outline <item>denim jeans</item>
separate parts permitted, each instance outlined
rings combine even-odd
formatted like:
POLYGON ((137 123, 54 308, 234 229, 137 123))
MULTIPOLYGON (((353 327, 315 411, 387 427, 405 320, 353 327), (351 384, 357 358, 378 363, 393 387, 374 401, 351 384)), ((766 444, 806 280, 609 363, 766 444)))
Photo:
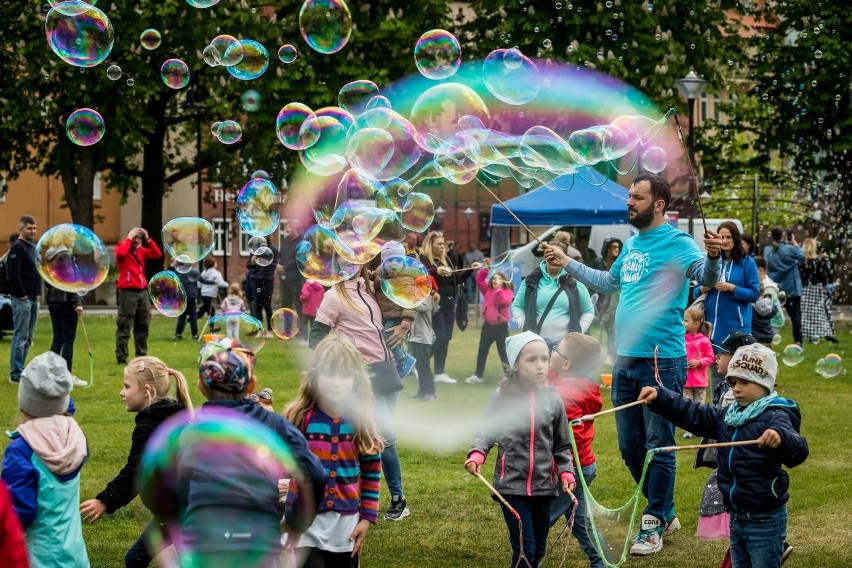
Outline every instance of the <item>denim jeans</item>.
MULTIPOLYGON (((604 568, 604 562, 593 545, 588 531, 591 527, 587 525, 587 512, 585 495, 582 485, 578 480, 575 487, 574 494, 577 499, 577 508, 572 529, 572 533, 577 540, 579 545, 589 559, 591 568, 604 568)), ((558 522, 563 515, 569 520, 573 508, 573 504, 570 496, 563 492, 560 484, 558 488, 559 496, 550 504, 550 522, 551 526, 558 522)), ((597 464, 593 463, 582 468, 583 477, 587 486, 591 485, 596 476, 597 464)))
MULTIPOLYGON (((504 496, 509 504, 513 507, 520 517, 523 533, 523 549, 530 566, 537 567, 546 552, 547 540, 550 525, 549 521, 552 498, 540 496, 504 496)), ((512 567, 517 567, 521 548, 518 520, 510 510, 501 503, 501 507, 508 530, 512 549, 512 567)), ((520 566, 527 566, 523 562, 520 566)))
POLYGON ((393 423, 395 411, 399 397, 399 392, 376 395, 376 421, 379 432, 385 442, 384 450, 381 455, 382 471, 391 496, 404 496, 401 472, 401 466, 396 446, 396 436, 393 423))
POLYGON ((69 302, 48 302, 48 308, 51 319, 53 335, 50 351, 58 354, 65 359, 69 371, 72 371, 73 354, 78 318, 74 305, 69 302))
POLYGON ((127 552, 125 556, 125 568, 148 568, 152 560, 152 557, 148 550, 147 545, 151 533, 156 528, 156 521, 152 520, 147 524, 139 538, 137 539, 127 552))
POLYGON ((771 511, 748 513, 730 513, 730 547, 732 568, 780 568, 784 538, 786 534, 788 516, 786 505, 771 511))
MULTIPOLYGON (((408 355, 404 347, 404 343, 400 343, 390 349, 396 362, 397 370, 401 372, 401 364, 407 359, 408 355)), ((392 334, 391 329, 402 322, 402 318, 386 318, 383 323, 383 336, 386 343, 388 339, 392 334)))
POLYGON ((34 338, 34 333, 38 317, 39 303, 38 299, 20 298, 10 297, 12 310, 14 330, 10 353, 10 379, 18 381, 25 365, 28 352, 34 338))
MULTIPOLYGON (((634 479, 638 483, 640 479, 647 450, 654 448, 675 445, 674 426, 662 417, 652 412, 645 406, 636 406, 615 413, 619 450, 634 479)), ((676 472, 675 454, 668 452, 655 455, 649 466, 642 490, 649 503, 643 511, 663 521, 674 506, 673 495, 676 472)), ((615 407, 636 401, 642 388, 646 386, 656 386, 653 358, 638 358, 619 356, 614 365, 611 397, 615 407)), ((686 378, 687 364, 685 356, 677 358, 657 358, 659 375, 664 387, 681 394, 686 378)))

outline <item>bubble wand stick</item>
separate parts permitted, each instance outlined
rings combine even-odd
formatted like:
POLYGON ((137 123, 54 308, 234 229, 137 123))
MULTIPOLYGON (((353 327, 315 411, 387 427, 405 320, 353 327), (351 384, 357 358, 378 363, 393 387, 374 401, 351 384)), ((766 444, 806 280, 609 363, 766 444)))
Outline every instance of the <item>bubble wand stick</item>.
POLYGON ((203 336, 208 326, 211 316, 208 316, 208 318, 205 322, 197 337, 197 341, 199 342, 203 341, 203 336))
POLYGON ((93 355, 89 338, 85 324, 83 315, 81 314, 79 318, 87 348, 89 360, 90 374, 88 383, 85 388, 91 388, 93 385, 94 372, 93 355))
MULTIPOLYGON (((696 198, 705 234, 708 232, 706 220, 698 191, 697 180, 690 153, 687 149, 686 155, 691 177, 692 183, 695 188, 696 198)), ((673 108, 670 108, 669 113, 674 116, 678 137, 682 146, 686 149, 681 127, 679 123, 677 111, 673 108)), ((689 136, 693 136, 692 131, 689 136)))
MULTIPOLYGON (((576 514, 579 504, 577 499, 573 492, 569 491, 567 492, 572 501, 572 511, 565 526, 560 533, 552 543, 543 556, 540 561, 539 566, 545 566, 545 560, 555 547, 561 538, 566 534, 572 534, 576 514)), ((566 542, 560 567, 564 565, 570 543, 570 537, 566 542)))
POLYGON ((544 247, 544 243, 530 230, 528 226, 524 224, 506 204, 489 188, 479 179, 475 178, 486 191, 517 221, 522 228, 526 230, 531 237, 542 247, 544 247))
POLYGON ((681 446, 673 446, 661 447, 650 450, 651 452, 656 453, 672 452, 677 451, 710 448, 717 448, 753 445, 758 444, 758 440, 747 440, 743 441, 725 442, 720 442, 704 444, 697 444, 681 446))
POLYGON ((613 413, 635 406, 647 404, 642 400, 638 400, 636 401, 619 406, 593 414, 583 416, 571 421, 572 425, 581 423, 587 421, 592 420, 597 417, 608 414, 613 413))
POLYGON ((529 568, 533 568, 525 555, 523 548, 523 535, 522 522, 519 514, 491 484, 480 473, 476 473, 476 477, 489 488, 489 489, 498 499, 512 514, 518 520, 520 551, 520 555, 515 568, 520 565, 521 560, 523 560, 529 568))

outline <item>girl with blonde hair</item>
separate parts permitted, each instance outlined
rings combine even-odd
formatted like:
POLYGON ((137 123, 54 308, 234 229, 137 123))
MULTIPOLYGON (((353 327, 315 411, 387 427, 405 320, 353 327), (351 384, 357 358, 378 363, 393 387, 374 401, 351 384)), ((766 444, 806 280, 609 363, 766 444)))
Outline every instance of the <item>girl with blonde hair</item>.
POLYGON ((823 338, 832 343, 836 343, 832 310, 832 295, 829 291, 829 287, 834 277, 831 263, 827 255, 819 253, 818 244, 815 238, 805 238, 802 244, 802 249, 805 259, 799 266, 803 289, 801 300, 801 330, 803 339, 816 344, 823 338))
MULTIPOLYGON (((127 411, 136 414, 135 425, 131 439, 131 446, 127 462, 115 478, 93 499, 87 500, 79 506, 84 520, 95 522, 105 513, 111 514, 130 503, 137 494, 135 479, 145 445, 156 429, 169 418, 182 411, 194 411, 187 382, 183 374, 169 367, 160 359, 150 356, 142 356, 132 359, 124 370, 123 387, 120 393, 127 411), (173 382, 175 386, 176 399, 167 396, 173 382)), ((125 555, 125 566, 142 568, 149 565, 153 557, 147 548, 147 536, 155 528, 151 521, 125 555)))

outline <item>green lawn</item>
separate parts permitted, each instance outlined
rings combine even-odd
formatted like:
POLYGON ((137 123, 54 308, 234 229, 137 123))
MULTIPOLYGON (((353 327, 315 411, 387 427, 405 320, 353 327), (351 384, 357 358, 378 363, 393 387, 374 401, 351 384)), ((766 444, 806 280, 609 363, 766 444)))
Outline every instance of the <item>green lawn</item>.
MULTIPOLYGON (((508 535, 497 505, 491 499, 485 487, 461 468, 471 431, 498 379, 497 350, 492 350, 484 386, 438 385, 439 401, 421 404, 407 399, 417 386, 408 378, 398 412, 403 479, 412 516, 399 523, 381 522, 369 534, 363 559, 364 566, 429 567, 509 565, 508 535)), ((794 368, 781 366, 778 391, 802 405, 803 431, 811 446, 811 458, 792 472, 789 538, 796 551, 786 567, 846 568, 852 565, 849 476, 852 453, 846 443, 850 434, 852 395, 848 373, 833 380, 822 379, 814 371, 815 360, 833 350, 845 357, 845 347, 852 339, 848 325, 839 330, 840 346, 806 346, 807 360, 794 368)), ((122 368, 113 360, 114 318, 91 316, 86 319, 94 353, 96 375, 94 388, 75 392, 78 420, 89 439, 91 457, 83 471, 81 499, 93 497, 117 473, 126 458, 134 417, 124 411, 119 396, 122 368)), ((701 489, 710 470, 692 470, 693 452, 679 452, 676 500, 684 529, 666 540, 663 552, 649 558, 628 560, 628 566, 716 568, 725 548, 724 543, 698 541, 694 535, 701 489)), ((137 499, 129 507, 84 528, 93 567, 123 567, 123 554, 138 535, 148 517, 137 499)), ((614 421, 610 415, 597 420, 595 448, 600 469, 592 491, 600 502, 615 508, 633 491, 633 482, 617 454, 614 421)), ((296 393, 301 363, 310 352, 291 343, 270 339, 258 357, 259 386, 272 386, 278 410, 296 393)), ((198 344, 190 340, 172 341, 174 321, 158 316, 153 320, 149 351, 193 379, 198 344)), ((453 337, 447 373, 460 380, 472 374, 479 330, 474 328, 453 337)), ((16 420, 15 387, 4 380, 0 385, 0 422, 10 429, 16 420)), ((50 338, 50 321, 42 317, 31 355, 48 349, 50 338)), ((75 370, 82 378, 88 377, 86 346, 80 334, 76 344, 75 370)), ((571 568, 589 565, 573 541, 564 565, 571 568)), ((0 360, 8 362, 9 340, 0 341, 0 360)), ((559 566, 561 553, 550 560, 548 566, 559 566)), ((200 403, 200 397, 193 386, 193 397, 200 403)), ((605 407, 612 406, 605 393, 605 407)))

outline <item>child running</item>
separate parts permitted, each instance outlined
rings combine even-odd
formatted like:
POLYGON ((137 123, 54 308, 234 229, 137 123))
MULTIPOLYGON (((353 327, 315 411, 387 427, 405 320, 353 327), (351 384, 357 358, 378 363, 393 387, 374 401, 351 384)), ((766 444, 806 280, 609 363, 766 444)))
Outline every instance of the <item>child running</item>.
POLYGON ((63 358, 51 351, 33 358, 21 374, 17 398, 23 421, 10 436, 12 440, 5 449, 0 476, 12 493, 14 508, 25 532, 30 564, 34 568, 58 567, 69 568, 88 568, 90 565, 82 533, 82 525, 79 513, 80 473, 87 456, 87 442, 84 434, 72 416, 74 408, 70 396, 73 386, 73 378, 63 358))
POLYGON ((478 475, 492 446, 497 442, 498 448, 493 485, 520 516, 524 539, 520 540, 519 522, 511 511, 501 504, 513 551, 511 567, 517 567, 523 555, 531 567, 537 567, 545 554, 550 521, 550 504, 557 495, 556 473, 564 491, 573 491, 575 487, 567 420, 562 401, 554 390, 546 386, 549 358, 548 346, 540 336, 528 331, 509 337, 506 341, 509 370, 489 405, 485 419, 475 436, 464 467, 472 475, 478 475))
POLYGON ((484 296, 482 307, 483 323, 480 338, 475 373, 464 381, 468 384, 482 384, 487 357, 492 343, 497 343, 498 354, 503 365, 508 365, 505 342, 509 334, 508 325, 510 317, 510 308, 513 298, 513 283, 505 277, 503 273, 496 271, 489 272, 489 268, 482 268, 476 273, 475 280, 477 287, 484 296))
POLYGON ((781 566, 788 518, 786 503, 789 498, 789 476, 781 466, 794 467, 805 461, 809 452, 807 441, 800 434, 801 415, 796 402, 780 397, 775 391, 777 364, 775 353, 759 343, 737 348, 729 364, 726 379, 731 388, 735 402, 725 409, 699 404, 669 390, 658 387, 643 387, 638 398, 649 405, 651 411, 659 414, 676 425, 720 442, 756 440, 758 444, 723 448, 718 451, 718 484, 726 509, 730 515, 730 554, 733 568, 777 568, 781 566))
MULTIPOLYGON (((715 362, 715 356, 709 337, 711 333, 711 324, 705 321, 704 312, 700 309, 691 306, 685 312, 684 318, 685 336, 685 343, 687 355, 687 376, 683 396, 700 404, 705 402, 707 387, 709 386, 707 368, 715 362)), ((686 431, 682 434, 684 438, 693 438, 693 433, 686 431)))
POLYGON ((221 305, 221 309, 226 319, 226 333, 228 338, 239 340, 240 328, 240 317, 246 308, 241 286, 237 284, 231 284, 228 288, 228 293, 221 305))
MULTIPOLYGON (((79 506, 84 520, 94 523, 105 513, 111 514, 130 503, 137 494, 136 481, 137 472, 146 443, 158 426, 170 417, 185 410, 193 410, 186 379, 181 373, 170 368, 160 359, 150 356, 142 356, 131 360, 124 370, 123 387, 120 392, 126 411, 136 414, 130 449, 127 462, 115 478, 93 499, 87 500, 79 506), (168 397, 170 385, 174 381, 177 400, 168 397)), ((125 555, 125 568, 147 568, 153 559, 147 547, 148 538, 155 526, 152 520, 125 555)))
POLYGON ((313 523, 296 544, 301 567, 310 568, 357 567, 364 540, 371 524, 376 523, 379 506, 382 443, 378 435, 373 416, 374 400, 370 380, 361 353, 344 337, 327 337, 318 344, 312 361, 302 378, 299 396, 284 412, 289 421, 306 435, 310 449, 320 460, 329 477, 326 490, 313 523))
MULTIPOLYGON (((575 332, 567 334, 552 351, 549 364, 548 383, 560 395, 568 421, 599 412, 603 405, 599 387, 587 377, 599 365, 601 357, 601 347, 599 342, 590 336, 575 332)), ((574 494, 577 499, 576 513, 569 495, 560 489, 558 496, 550 505, 550 524, 554 525, 563 515, 569 520, 573 511, 575 516, 572 533, 589 559, 591 568, 604 568, 604 562, 592 543, 589 530, 583 485, 578 483, 574 494)), ((596 476, 597 465, 592 446, 594 438, 594 422, 590 420, 573 426, 577 454, 586 486, 590 486, 596 476)))

